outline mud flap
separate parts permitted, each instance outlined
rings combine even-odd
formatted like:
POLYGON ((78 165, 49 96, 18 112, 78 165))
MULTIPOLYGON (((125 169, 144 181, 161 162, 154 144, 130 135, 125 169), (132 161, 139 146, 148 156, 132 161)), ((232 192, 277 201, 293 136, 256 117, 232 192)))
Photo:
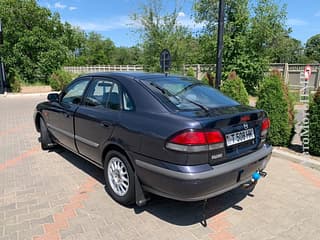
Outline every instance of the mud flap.
POLYGON ((146 205, 146 204, 149 199, 147 199, 144 192, 142 188, 139 180, 136 174, 135 175, 135 198, 137 206, 141 207, 145 205, 146 205))

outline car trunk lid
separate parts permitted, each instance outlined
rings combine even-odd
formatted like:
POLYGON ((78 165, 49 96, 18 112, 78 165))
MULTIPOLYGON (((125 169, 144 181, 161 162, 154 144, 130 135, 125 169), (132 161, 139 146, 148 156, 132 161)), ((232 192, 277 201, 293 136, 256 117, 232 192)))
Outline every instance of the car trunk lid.
POLYGON ((267 117, 264 111, 255 109, 248 106, 238 105, 235 106, 211 109, 208 114, 200 114, 196 112, 180 112, 179 114, 197 119, 203 127, 204 132, 205 131, 219 130, 224 138, 224 148, 219 150, 216 149, 208 150, 208 161, 211 165, 215 165, 230 161, 234 159, 254 151, 261 146, 263 142, 261 139, 261 129, 262 121, 267 117))

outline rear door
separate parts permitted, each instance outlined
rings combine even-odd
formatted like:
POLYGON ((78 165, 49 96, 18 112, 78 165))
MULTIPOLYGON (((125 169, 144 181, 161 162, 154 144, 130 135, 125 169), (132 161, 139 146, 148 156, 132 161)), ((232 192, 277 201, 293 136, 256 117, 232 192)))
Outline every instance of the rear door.
POLYGON ((112 134, 115 125, 118 123, 121 106, 120 102, 120 88, 118 84, 111 79, 103 77, 96 77, 91 84, 84 98, 83 105, 80 105, 75 115, 75 135, 76 143, 79 153, 97 162, 101 162, 101 153, 100 148, 103 144, 112 134))
POLYGON ((90 78, 86 77, 84 78, 80 78, 76 80, 72 83, 63 91, 60 102, 55 102, 53 107, 51 109, 47 114, 47 125, 49 130, 57 140, 61 144, 75 152, 76 150, 74 139, 74 131, 73 120, 74 114, 76 110, 81 102, 84 93, 87 86, 90 81, 90 78))

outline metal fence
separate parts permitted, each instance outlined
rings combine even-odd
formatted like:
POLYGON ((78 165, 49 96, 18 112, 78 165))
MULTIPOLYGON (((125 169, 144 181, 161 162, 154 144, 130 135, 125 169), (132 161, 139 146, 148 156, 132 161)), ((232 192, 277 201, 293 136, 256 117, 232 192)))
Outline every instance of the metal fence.
MULTIPOLYGON (((288 85, 290 89, 295 90, 300 89, 300 74, 304 72, 305 64, 298 64, 278 63, 270 64, 270 70, 278 70, 282 75, 285 81, 288 85)), ((185 75, 190 67, 194 70, 197 79, 202 79, 207 71, 215 71, 215 64, 210 65, 206 64, 193 64, 191 65, 183 65, 183 71, 185 75)), ((309 82, 309 86, 312 91, 318 88, 320 83, 320 64, 310 64, 312 70, 312 74, 309 82)))
POLYGON ((83 73, 102 72, 110 72, 125 71, 130 72, 139 71, 143 71, 144 69, 142 65, 97 65, 95 66, 68 66, 64 67, 64 71, 65 70, 72 73, 83 73))
MULTIPOLYGON (((298 64, 278 63, 270 64, 270 70, 278 70, 282 75, 285 81, 288 85, 290 89, 296 90, 300 89, 300 76, 301 72, 303 72, 306 65, 304 64, 298 64)), ((97 66, 72 66, 64 67, 65 70, 74 73, 79 73, 102 72, 125 71, 131 72, 138 71, 144 71, 144 65, 99 65, 97 66)), ((215 64, 195 64, 189 65, 185 64, 187 65, 183 65, 183 74, 186 74, 189 68, 193 69, 195 73, 195 77, 199 80, 203 78, 208 71, 210 72, 215 71, 215 64)), ((310 64, 312 70, 312 74, 309 83, 311 90, 315 90, 319 87, 320 79, 320 68, 319 64, 310 64)))

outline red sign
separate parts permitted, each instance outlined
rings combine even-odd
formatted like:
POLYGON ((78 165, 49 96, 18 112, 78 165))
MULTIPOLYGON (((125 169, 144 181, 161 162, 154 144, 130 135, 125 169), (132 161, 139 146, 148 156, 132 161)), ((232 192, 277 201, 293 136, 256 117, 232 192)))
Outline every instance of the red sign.
POLYGON ((305 80, 309 80, 311 76, 312 72, 311 67, 312 66, 308 65, 304 68, 304 72, 305 80))

